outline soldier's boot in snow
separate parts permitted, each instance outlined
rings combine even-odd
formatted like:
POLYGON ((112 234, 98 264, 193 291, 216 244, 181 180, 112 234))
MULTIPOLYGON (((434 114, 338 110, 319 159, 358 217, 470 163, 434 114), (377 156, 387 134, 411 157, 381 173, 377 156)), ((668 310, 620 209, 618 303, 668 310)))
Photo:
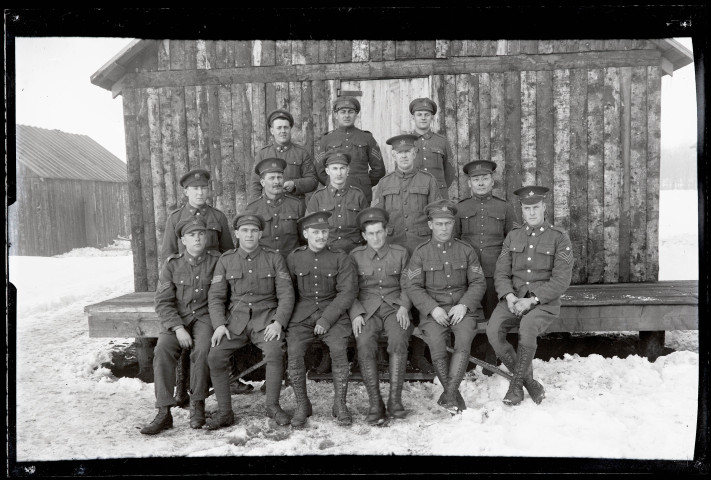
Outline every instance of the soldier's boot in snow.
POLYGON ((215 430, 229 426, 233 425, 235 422, 235 418, 233 412, 230 407, 230 410, 220 410, 214 415, 206 422, 205 428, 209 430, 215 430))
POLYGON ((515 367, 513 372, 514 378, 510 383, 509 388, 504 398, 503 403, 509 405, 517 405, 521 403, 523 399, 523 387, 524 379, 529 375, 529 371, 531 367, 533 357, 535 353, 536 347, 529 347, 519 344, 515 367))
POLYGON ((337 424, 344 426, 348 426, 352 424, 352 417, 347 407, 346 402, 348 384, 349 370, 349 366, 345 352, 341 352, 332 358, 332 375, 334 387, 334 404, 332 410, 333 417, 337 417, 337 424))
POLYGON ((283 374, 283 364, 280 359, 277 364, 268 363, 266 367, 266 379, 264 383, 266 386, 266 412, 268 417, 274 419, 278 425, 289 425, 291 418, 280 406, 279 399, 283 374))
POLYGON ((293 389, 297 405, 293 416, 290 423, 295 428, 300 428, 305 425, 308 417, 312 415, 312 406, 307 396, 306 383, 306 375, 304 361, 303 357, 299 358, 293 358, 289 357, 289 374, 291 378, 291 385, 293 389))
POLYGON ((386 420, 386 415, 385 406, 380 393, 377 365, 377 361, 375 357, 369 358, 360 358, 360 363, 363 380, 369 399, 369 410, 366 419, 367 423, 372 425, 383 424, 386 420))
POLYGON ((206 423, 205 414, 205 400, 191 400, 190 405, 190 417, 189 424, 192 429, 200 429, 206 423))
POLYGON ((467 407, 458 389, 466 372, 466 368, 469 362, 469 352, 457 350, 452 355, 449 371, 449 377, 445 390, 444 403, 441 405, 452 413, 459 413, 467 407))
POLYGON ((406 417, 407 413, 404 408, 401 401, 401 396, 404 380, 406 370, 407 358, 406 354, 396 354, 394 353, 390 355, 389 367, 390 379, 390 390, 387 409, 390 417, 402 419, 406 417))
POLYGON ((447 400, 447 390, 446 388, 448 384, 449 368, 446 356, 442 358, 438 358, 433 360, 433 366, 437 377, 442 385, 444 389, 437 402, 439 405, 443 405, 447 400))
POLYGON ((173 419, 170 410, 171 407, 159 407, 158 412, 156 416, 150 424, 144 427, 140 431, 140 433, 148 435, 153 435, 165 430, 173 427, 173 419))

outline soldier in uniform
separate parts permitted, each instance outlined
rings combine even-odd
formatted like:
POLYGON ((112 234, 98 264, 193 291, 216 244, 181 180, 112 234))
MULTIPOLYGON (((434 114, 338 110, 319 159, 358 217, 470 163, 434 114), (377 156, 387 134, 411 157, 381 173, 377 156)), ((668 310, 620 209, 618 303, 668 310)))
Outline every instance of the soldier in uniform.
POLYGON ((262 196, 248 204, 244 213, 252 213, 260 216, 265 220, 265 224, 260 242, 262 246, 272 249, 286 258, 288 254, 300 244, 297 222, 306 212, 303 203, 297 198, 283 192, 284 178, 283 173, 286 166, 286 161, 280 158, 266 158, 255 165, 254 171, 261 177, 260 181, 263 188, 262 196))
MULTIPOLYGON (((442 198, 436 178, 432 174, 415 168, 415 160, 418 149, 415 144, 418 137, 409 133, 392 137, 386 141, 391 146, 396 166, 394 171, 388 174, 381 180, 379 196, 376 200, 376 204, 391 213, 387 229, 389 243, 404 246, 411 256, 416 247, 430 238, 432 232, 428 226, 428 218, 425 212, 425 206, 442 198)), ((433 367, 425 357, 425 344, 419 337, 412 337, 412 345, 411 362, 424 373, 433 373, 433 367)), ((417 325, 419 318, 415 311, 414 320, 417 325)))
POLYGON ((436 373, 445 390, 438 403, 453 413, 459 412, 467 407, 458 389, 466 371, 472 341, 476 333, 477 321, 483 319, 481 303, 486 287, 485 277, 477 256, 470 245, 452 236, 457 209, 450 200, 440 200, 427 206, 428 223, 433 232, 431 240, 421 245, 414 251, 408 267, 408 295, 420 312, 420 328, 429 346, 436 373), (450 332, 454 333, 455 340, 451 363, 447 364, 446 341, 450 332))
POLYGON ((208 394, 210 378, 207 359, 213 330, 208 311, 208 292, 213 272, 220 255, 217 251, 207 249, 207 227, 203 218, 190 218, 179 222, 176 233, 183 246, 183 252, 171 254, 164 262, 155 296, 155 309, 161 321, 161 329, 154 353, 153 367, 154 371, 154 384, 158 414, 150 424, 141 429, 142 434, 156 434, 173 426, 173 419, 169 409, 177 404, 173 394, 176 382, 176 367, 182 349, 190 349, 190 428, 200 428, 205 424, 204 401, 208 394))
POLYGON ((334 151, 328 154, 324 161, 330 181, 328 185, 320 187, 311 197, 307 206, 307 214, 319 211, 327 211, 332 213, 328 220, 331 227, 327 243, 334 248, 338 248, 348 253, 357 246, 362 244, 363 240, 356 219, 359 212, 368 206, 365 196, 359 188, 346 183, 349 171, 350 155, 334 151))
MULTIPOLYGON (((475 160, 464 165, 463 172, 467 175, 471 194, 469 198, 459 201, 455 229, 455 236, 468 243, 473 247, 479 259, 486 278, 487 288, 482 304, 485 320, 489 319, 498 302, 493 278, 497 260, 505 237, 515 227, 515 214, 512 204, 491 194, 494 184, 493 173, 496 168, 496 163, 488 160, 475 160)), ((486 361, 490 363, 496 362, 495 355, 490 345, 486 341, 486 361)), ((489 375, 493 374, 485 369, 484 373, 489 375)))
POLYGON ((334 102, 333 110, 336 114, 338 126, 335 130, 328 132, 321 138, 319 152, 316 156, 315 166, 318 179, 322 184, 327 185, 328 179, 325 169, 324 161, 327 154, 333 150, 337 150, 350 155, 350 171, 348 179, 348 183, 362 189, 369 207, 372 199, 372 187, 376 186, 386 172, 379 146, 370 132, 361 130, 354 126, 356 118, 360 110, 360 104, 357 99, 350 97, 342 97, 334 102))
MULTIPOLYGON (((287 163, 283 174, 283 188, 285 192, 299 199, 306 207, 305 195, 315 190, 318 182, 311 155, 304 147, 291 141, 291 130, 294 124, 293 116, 287 111, 280 108, 269 113, 267 117, 267 123, 273 138, 272 143, 264 147, 256 153, 253 165, 257 165, 263 160, 269 158, 281 158, 287 163)), ((249 194, 250 200, 258 199, 262 194, 261 176, 253 169, 250 180, 249 194)))
POLYGON ((417 137, 417 155, 415 161, 415 168, 431 173, 437 180, 441 195, 445 199, 449 198, 448 188, 456 177, 456 168, 449 162, 454 160, 451 149, 445 137, 431 130, 431 125, 433 118, 437 111, 437 104, 429 98, 417 98, 410 103, 409 110, 412 116, 415 127, 414 133, 417 137))
POLYGON ((180 180, 180 184, 184 189, 184 194, 189 200, 184 206, 171 212, 168 216, 159 257, 163 260, 172 254, 182 252, 185 248, 176 233, 176 227, 181 221, 195 217, 203 219, 207 225, 206 238, 206 250, 216 250, 222 253, 234 247, 232 239, 228 220, 224 213, 206 203, 208 197, 210 174, 207 170, 198 168, 187 172, 180 180))
POLYGON ((231 401, 229 374, 229 360, 235 351, 251 342, 261 349, 266 360, 266 408, 267 416, 274 419, 278 425, 287 425, 291 418, 280 408, 279 399, 283 370, 283 330, 288 325, 294 304, 294 290, 284 259, 280 254, 258 245, 264 226, 264 220, 256 214, 242 214, 234 219, 235 236, 239 241, 239 248, 224 253, 217 263, 209 292, 209 310, 214 332, 212 336, 208 362, 219 410, 217 416, 208 422, 207 428, 212 430, 234 424, 234 418, 231 401))
POLYGON ((533 378, 532 363, 537 347, 537 339, 560 314, 560 298, 570 285, 573 265, 573 256, 570 238, 564 230, 545 221, 545 195, 549 188, 539 186, 525 186, 514 191, 521 201, 523 224, 515 228, 506 236, 496 267, 494 276, 497 295, 500 300, 487 325, 487 337, 497 355, 514 376, 503 401, 506 405, 517 405, 523 401, 523 386, 537 405, 546 397, 543 386, 533 378), (518 353, 506 339, 507 331, 518 326, 518 353))
POLYGON ((382 424, 386 418, 385 407, 380 392, 376 354, 379 334, 384 330, 388 339, 390 390, 387 413, 392 418, 405 418, 406 412, 401 401, 401 395, 407 360, 408 341, 414 328, 409 316, 412 304, 405 291, 406 271, 409 255, 404 247, 394 244, 388 244, 386 232, 389 216, 386 210, 376 207, 362 210, 357 217, 366 246, 357 247, 350 253, 355 262, 359 283, 359 294, 349 312, 356 341, 360 366, 370 403, 367 422, 371 424, 382 424))
POLYGON ((301 218, 300 224, 308 244, 293 251, 287 258, 287 266, 298 293, 295 308, 287 329, 286 336, 290 377, 297 403, 296 410, 291 420, 292 427, 302 427, 313 411, 306 391, 306 376, 304 358, 307 346, 319 337, 329 348, 332 363, 334 392, 333 416, 337 417, 339 425, 351 425, 352 418, 346 404, 349 369, 347 357, 347 343, 352 331, 347 312, 358 294, 358 286, 352 259, 344 252, 331 248, 327 243, 330 227, 328 221, 331 212, 316 212, 301 218))

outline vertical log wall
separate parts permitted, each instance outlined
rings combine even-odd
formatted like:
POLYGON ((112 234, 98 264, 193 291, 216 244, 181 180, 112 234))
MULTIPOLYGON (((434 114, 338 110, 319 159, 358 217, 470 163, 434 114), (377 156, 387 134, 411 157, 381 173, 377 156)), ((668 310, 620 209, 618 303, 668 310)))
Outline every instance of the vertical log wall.
MULTIPOLYGON (((448 137, 461 176, 461 166, 472 159, 490 159, 497 163, 495 194, 516 203, 512 192, 523 184, 537 183, 552 189, 546 206, 549 220, 569 231, 575 254, 574 283, 603 283, 652 281, 657 279, 660 142, 660 55, 652 43, 644 40, 468 41, 334 41, 199 41, 163 40, 156 51, 147 53, 122 87, 125 119, 136 291, 153 290, 158 276, 158 252, 167 213, 185 202, 179 178, 191 168, 203 166, 211 170, 212 203, 231 218, 245 207, 245 190, 255 152, 269 141, 265 115, 274 108, 287 108, 294 116, 293 140, 313 152, 321 135, 334 127, 330 108, 342 81, 429 75, 432 96, 440 108, 433 128, 448 137), (461 65, 472 58, 478 59, 467 72, 461 65), (310 66, 315 67, 300 76, 288 74, 310 66), (638 59, 628 64, 622 61, 626 55, 638 59), (371 69, 364 77, 362 65, 371 69)), ((463 177, 453 184, 449 193, 460 198, 469 195, 463 177)))

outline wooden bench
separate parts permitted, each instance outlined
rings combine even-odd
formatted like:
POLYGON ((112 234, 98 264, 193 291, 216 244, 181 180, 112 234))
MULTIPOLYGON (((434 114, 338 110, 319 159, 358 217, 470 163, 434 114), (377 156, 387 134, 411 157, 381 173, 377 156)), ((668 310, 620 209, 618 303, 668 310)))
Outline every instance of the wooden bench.
MULTIPOLYGON (((575 285, 570 287, 562 298, 562 307, 559 319, 551 325, 547 332, 575 332, 638 331, 640 336, 640 354, 654 361, 663 351, 665 331, 680 330, 698 330, 698 281, 662 281, 653 283, 633 283, 598 285, 575 285)), ((159 320, 153 306, 154 292, 140 292, 125 295, 85 307, 89 329, 89 336, 93 338, 136 337, 138 346, 137 355, 141 369, 151 369, 150 365, 140 364, 150 358, 155 343, 148 340, 159 335, 159 320)), ((479 324, 479 333, 484 333, 485 324, 479 324)))

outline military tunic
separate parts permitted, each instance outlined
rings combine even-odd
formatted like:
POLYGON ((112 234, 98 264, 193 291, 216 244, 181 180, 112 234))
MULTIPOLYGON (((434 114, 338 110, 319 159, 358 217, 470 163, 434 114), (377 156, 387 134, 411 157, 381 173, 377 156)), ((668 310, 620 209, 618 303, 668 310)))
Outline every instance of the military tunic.
POLYGON ((397 168, 381 180, 379 196, 376 200, 376 205, 386 210, 390 215, 390 219, 386 228, 388 235, 388 243, 404 246, 411 255, 417 246, 431 237, 431 231, 428 226, 428 219, 425 209, 426 205, 441 198, 440 191, 437 185, 437 181, 432 174, 417 169, 405 174, 397 168))
POLYGON ((286 263, 297 292, 297 300, 287 331, 286 337, 289 356, 303 356, 308 346, 315 338, 314 327, 318 325, 329 330, 321 336, 331 351, 345 351, 351 331, 351 326, 347 313, 348 309, 358 295, 358 286, 352 259, 345 252, 327 246, 319 252, 315 252, 303 245, 287 256, 286 263))
MULTIPOLYGON (((318 184, 316 173, 311 155, 303 146, 294 143, 290 143, 283 146, 276 143, 273 143, 264 147, 256 153, 253 165, 257 165, 262 160, 269 158, 280 158, 286 161, 286 168, 283 175, 285 181, 290 180, 294 182, 295 189, 290 194, 305 203, 305 195, 315 190, 318 184)), ((257 199, 263 194, 263 189, 260 182, 261 178, 252 168, 250 179, 249 194, 250 201, 257 199)))
POLYGON ((497 295, 501 300, 494 311, 487 327, 487 334, 497 354, 504 346, 506 332, 514 327, 519 327, 520 345, 536 346, 536 337, 544 332, 549 325, 560 313, 560 298, 570 285, 573 265, 572 245, 567 233, 562 229, 545 222, 537 227, 525 225, 513 229, 507 236, 496 264, 495 279, 497 295), (508 293, 513 293, 520 298, 537 296, 540 303, 519 319, 509 311, 505 297, 508 293))
POLYGON ((432 239, 415 249, 408 267, 408 283, 407 294, 420 312, 420 327, 430 348, 432 359, 446 357, 446 339, 450 329, 455 335, 455 350, 459 350, 469 352, 476 332, 476 322, 483 319, 481 301, 486 289, 485 277, 477 256, 472 247, 461 240, 451 239, 446 242, 438 242, 432 239), (438 324, 430 314, 437 306, 442 308, 448 313, 457 304, 464 304, 468 309, 463 319, 456 325, 445 327, 438 324))
POLYGON ((263 246, 274 250, 285 258, 292 250, 299 246, 301 235, 298 229, 297 220, 305 214, 305 208, 302 202, 295 197, 287 194, 283 194, 274 199, 269 199, 265 194, 247 205, 245 212, 260 215, 266 223, 259 243, 263 246))
POLYGON ((497 260, 501 251, 502 245, 505 238, 515 225, 515 213, 511 204, 489 193, 484 196, 473 195, 469 198, 458 202, 455 226, 455 236, 471 245, 477 253, 487 281, 487 291, 482 303, 485 317, 489 318, 498 302, 493 278, 497 260))
POLYGON ((388 340, 388 353, 407 354, 409 336, 415 327, 412 323, 407 329, 402 329, 395 315, 401 306, 410 311, 412 303, 406 293, 408 253, 406 249, 399 245, 390 245, 386 243, 378 252, 367 245, 357 247, 350 253, 354 261, 359 284, 359 295, 349 310, 351 320, 362 315, 365 322, 360 335, 356 339, 358 351, 368 350, 371 355, 375 354, 379 332, 385 330, 388 340))
POLYGON ((368 206, 363 192, 357 187, 347 185, 340 190, 330 185, 320 187, 310 198, 307 207, 307 214, 319 211, 328 211, 332 213, 328 220, 330 225, 328 244, 347 253, 357 246, 363 244, 363 238, 356 220, 357 214, 368 206))
POLYGON ((372 189, 380 180, 384 176, 386 171, 379 146, 370 132, 361 130, 353 126, 341 127, 327 133, 321 138, 319 152, 316 156, 315 166, 318 179, 324 185, 328 185, 329 179, 325 169, 324 159, 328 153, 336 150, 350 155, 349 174, 347 183, 356 186, 362 190, 369 206, 372 199, 372 189))
POLYGON ((206 399, 209 388, 209 372, 207 358, 213 331, 208 310, 208 293, 213 272, 220 254, 215 251, 206 251, 195 258, 186 251, 169 256, 163 264, 155 297, 155 309, 161 322, 161 327, 157 344, 154 350, 154 385, 157 408, 176 405, 173 395, 176 381, 176 368, 181 349, 174 328, 183 325, 192 337, 190 380, 191 397, 197 400, 206 399))
POLYGON ((230 249, 234 248, 231 229, 227 218, 224 213, 217 209, 206 204, 199 207, 194 207, 187 202, 183 207, 175 210, 170 213, 167 220, 159 257, 164 260, 171 254, 183 252, 185 248, 175 232, 176 227, 182 220, 188 220, 192 217, 202 218, 205 222, 207 227, 206 236, 206 243, 205 250, 216 250, 222 253, 230 249))
POLYGON ((423 170, 435 176, 440 192, 441 198, 449 199, 449 193, 448 188, 453 182, 457 175, 456 169, 449 161, 455 161, 452 151, 445 136, 430 130, 424 134, 420 134, 415 131, 411 133, 417 135, 419 139, 414 142, 418 150, 414 163, 416 169, 423 170))

